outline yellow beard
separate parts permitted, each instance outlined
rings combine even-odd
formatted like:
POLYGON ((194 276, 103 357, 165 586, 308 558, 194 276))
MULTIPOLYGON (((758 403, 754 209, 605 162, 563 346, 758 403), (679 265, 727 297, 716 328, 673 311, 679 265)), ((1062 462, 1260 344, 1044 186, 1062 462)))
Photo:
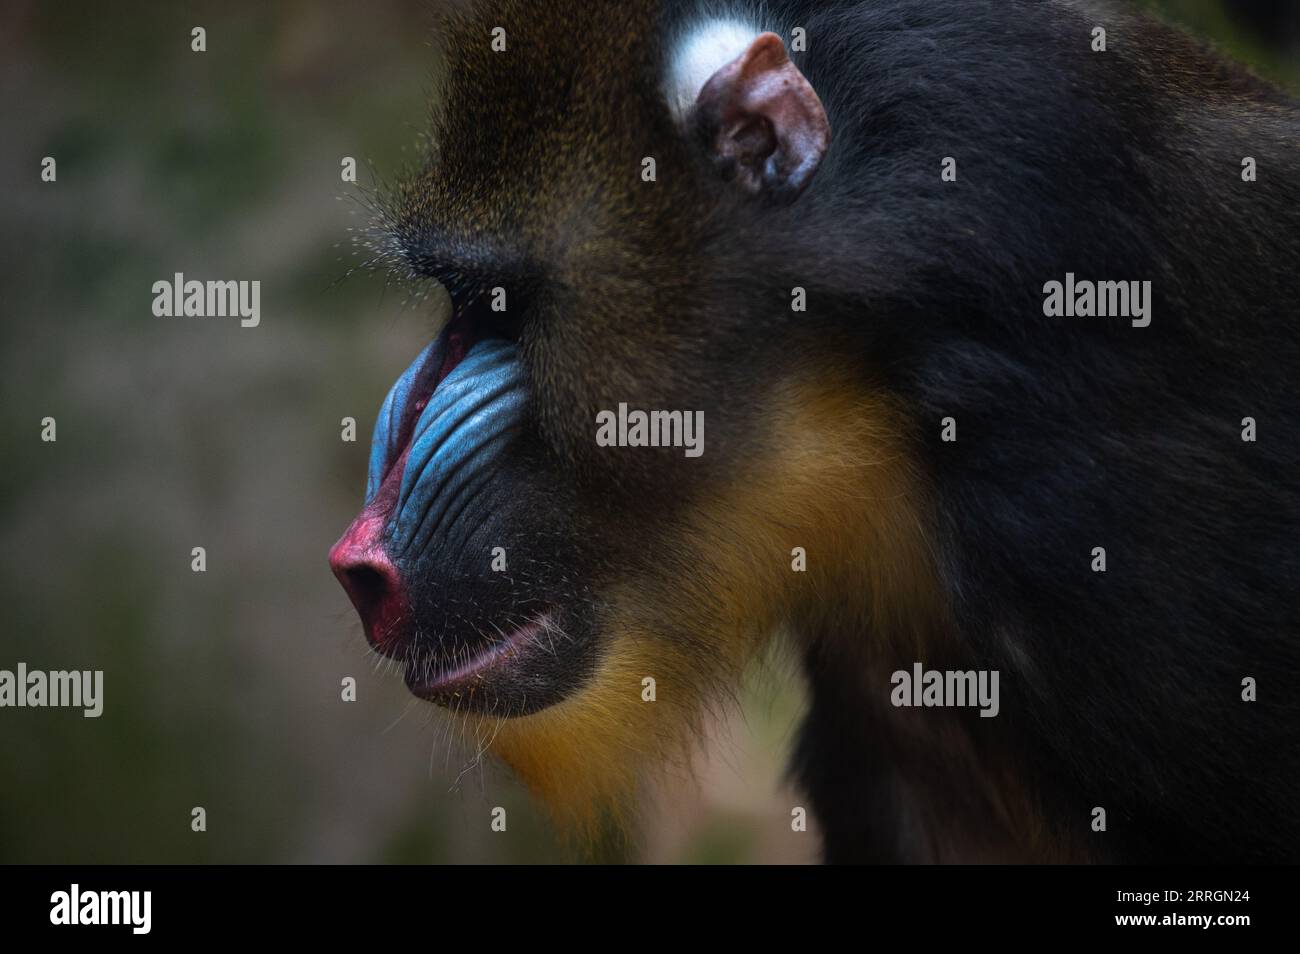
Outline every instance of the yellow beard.
POLYGON ((632 581, 602 595, 613 609, 602 625, 606 646, 596 672, 583 690, 538 713, 493 724, 492 748, 548 807, 563 829, 585 840, 630 827, 647 773, 668 764, 686 767, 706 714, 731 700, 749 665, 781 625, 834 603, 835 619, 872 633, 873 641, 919 644, 940 612, 935 570, 925 533, 927 511, 921 485, 907 452, 902 415, 823 370, 816 382, 780 389, 768 414, 770 450, 752 468, 694 502, 673 535, 673 566, 696 568, 677 577, 632 581), (795 546, 805 550, 807 571, 797 573, 792 565, 795 546), (677 639, 664 638, 652 621, 670 619, 677 639), (654 680, 654 701, 647 701, 646 678, 654 680))

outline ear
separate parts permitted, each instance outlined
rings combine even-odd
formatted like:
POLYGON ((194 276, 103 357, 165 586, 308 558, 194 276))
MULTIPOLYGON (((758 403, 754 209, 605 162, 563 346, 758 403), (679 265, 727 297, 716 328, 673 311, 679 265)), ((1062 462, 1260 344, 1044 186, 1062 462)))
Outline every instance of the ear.
POLYGON ((830 142, 830 125, 822 102, 806 78, 790 60, 781 38, 768 31, 756 37, 743 53, 716 71, 702 88, 695 103, 692 120, 698 134, 726 178, 733 179, 748 192, 779 201, 791 201, 810 183, 830 142))

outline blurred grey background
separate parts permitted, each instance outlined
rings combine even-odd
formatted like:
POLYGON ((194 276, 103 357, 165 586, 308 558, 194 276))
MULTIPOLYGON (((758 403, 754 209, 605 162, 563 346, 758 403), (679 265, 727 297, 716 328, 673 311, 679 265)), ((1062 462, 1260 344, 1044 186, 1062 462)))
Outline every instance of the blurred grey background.
MULTIPOLYGON (((0 709, 0 862, 502 862, 578 860, 506 772, 450 745, 441 714, 409 697, 398 674, 376 670, 346 598, 329 573, 324 557, 361 502, 370 425, 386 389, 433 332, 438 312, 355 265, 351 231, 365 220, 359 188, 339 181, 341 157, 357 157, 362 185, 397 176, 418 157, 433 64, 426 2, 6 3, 0 13, 0 76, 3 80, 0 294, 0 507, 0 668, 104 669, 105 715, 85 720, 79 710, 0 709), (243 330, 235 319, 160 319, 151 314, 151 284, 180 270, 188 277, 261 280, 261 327, 243 330), (508 808, 507 833, 489 830, 494 805, 508 808), (207 53, 190 52, 191 27, 206 27, 207 53), (208 832, 190 832, 191 807, 207 809, 208 832), (340 419, 358 419, 358 442, 340 441, 340 419), (40 160, 57 158, 58 182, 40 182, 40 160), (57 418, 58 442, 40 442, 40 420, 57 418), (358 701, 341 702, 340 679, 357 677, 358 701), (207 573, 191 572, 191 547, 207 548, 207 573)), ((794 665, 778 656, 765 665, 695 764, 647 795, 644 828, 625 858, 669 862, 801 862, 817 857, 817 833, 792 834, 789 809, 802 801, 782 777, 802 702, 794 665)), ((1263 0, 1170 0, 1163 10, 1297 90, 1298 3, 1263 0)))

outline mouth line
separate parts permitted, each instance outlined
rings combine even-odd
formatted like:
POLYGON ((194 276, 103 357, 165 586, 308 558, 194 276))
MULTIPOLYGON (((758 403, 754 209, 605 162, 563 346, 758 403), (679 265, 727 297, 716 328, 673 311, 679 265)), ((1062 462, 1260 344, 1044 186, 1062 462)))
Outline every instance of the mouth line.
POLYGON ((552 613, 548 610, 538 613, 501 639, 463 663, 426 675, 419 659, 409 660, 406 665, 405 678, 408 689, 419 698, 436 702, 457 697, 464 692, 472 692, 488 671, 510 659, 518 658, 528 644, 537 649, 536 638, 550 626, 552 613))

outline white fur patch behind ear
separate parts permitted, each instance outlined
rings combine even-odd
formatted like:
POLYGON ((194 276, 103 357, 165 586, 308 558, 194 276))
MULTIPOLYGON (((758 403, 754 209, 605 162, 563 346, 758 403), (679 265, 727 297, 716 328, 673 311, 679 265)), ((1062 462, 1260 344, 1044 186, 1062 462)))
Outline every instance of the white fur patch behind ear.
POLYGON ((681 122, 695 103, 702 88, 719 69, 742 54, 759 34, 763 32, 760 28, 736 19, 719 19, 701 22, 690 28, 676 44, 669 61, 664 90, 666 98, 676 120, 681 122))

